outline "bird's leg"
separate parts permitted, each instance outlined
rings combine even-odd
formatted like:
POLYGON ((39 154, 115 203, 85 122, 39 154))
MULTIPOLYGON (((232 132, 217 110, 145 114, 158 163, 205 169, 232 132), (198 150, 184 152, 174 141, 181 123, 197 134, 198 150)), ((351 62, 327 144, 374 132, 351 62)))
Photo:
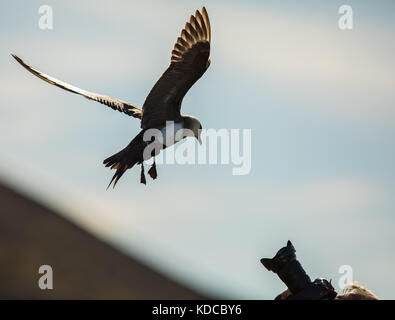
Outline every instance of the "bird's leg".
POLYGON ((141 183, 146 185, 146 180, 144 170, 144 165, 142 161, 141 166, 141 179, 140 181, 141 183))
POLYGON ((157 174, 156 165, 155 158, 154 156, 154 161, 151 167, 148 172, 150 176, 152 179, 156 179, 157 178, 157 174))

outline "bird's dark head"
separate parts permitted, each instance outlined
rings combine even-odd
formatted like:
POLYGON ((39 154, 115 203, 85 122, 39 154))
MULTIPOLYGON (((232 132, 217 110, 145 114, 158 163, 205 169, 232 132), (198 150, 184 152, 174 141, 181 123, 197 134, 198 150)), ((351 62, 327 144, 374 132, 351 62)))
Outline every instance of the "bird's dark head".
POLYGON ((190 116, 183 116, 184 126, 183 124, 184 129, 188 130, 184 130, 185 134, 185 137, 190 136, 192 136, 196 138, 201 145, 202 143, 201 138, 201 134, 202 126, 200 122, 196 117, 190 116))

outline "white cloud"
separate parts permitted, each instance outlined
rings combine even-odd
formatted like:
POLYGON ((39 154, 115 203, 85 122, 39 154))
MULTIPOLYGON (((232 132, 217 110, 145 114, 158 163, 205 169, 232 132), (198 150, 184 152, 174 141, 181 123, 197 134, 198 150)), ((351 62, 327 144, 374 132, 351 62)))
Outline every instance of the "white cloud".
POLYGON ((333 218, 337 217, 348 211, 352 214, 364 209, 375 207, 381 199, 383 195, 383 190, 375 184, 370 182, 347 179, 327 179, 329 180, 308 181, 301 184, 293 185, 286 187, 282 186, 277 189, 273 186, 267 186, 262 192, 264 206, 283 214, 292 211, 297 211, 299 219, 302 216, 307 219, 313 215, 330 213, 333 218))
POLYGON ((335 22, 331 25, 326 21, 321 21, 313 15, 308 21, 286 12, 274 12, 265 9, 264 12, 252 12, 246 7, 239 6, 236 11, 228 6, 221 9, 221 16, 212 23, 218 27, 213 29, 213 54, 217 59, 217 63, 226 63, 229 68, 242 70, 250 76, 255 74, 255 79, 260 79, 261 86, 269 86, 280 94, 281 98, 297 101, 298 108, 303 103, 307 109, 321 110, 338 115, 366 121, 393 122, 395 117, 395 106, 392 99, 395 88, 394 75, 392 71, 394 66, 392 58, 385 51, 394 49, 394 45, 389 45, 384 36, 381 38, 378 30, 373 28, 362 32, 354 31, 346 35, 339 31, 335 22))

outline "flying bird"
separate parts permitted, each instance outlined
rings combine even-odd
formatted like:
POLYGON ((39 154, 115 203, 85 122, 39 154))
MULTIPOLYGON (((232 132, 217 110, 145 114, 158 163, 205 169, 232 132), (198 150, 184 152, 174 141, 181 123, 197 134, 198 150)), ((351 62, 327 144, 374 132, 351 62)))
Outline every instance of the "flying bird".
POLYGON ((113 188, 127 170, 132 168, 135 164, 141 165, 141 183, 146 184, 143 162, 154 156, 153 165, 147 173, 155 180, 157 176, 155 156, 161 151, 155 148, 148 156, 144 155, 145 148, 153 143, 160 144, 162 150, 170 145, 154 139, 145 141, 144 134, 148 129, 156 129, 165 134, 167 129, 166 122, 174 121, 174 130, 177 130, 177 135, 173 143, 179 142, 188 136, 194 136, 201 143, 200 134, 202 127, 200 122, 197 118, 187 115, 182 115, 180 111, 183 98, 196 81, 203 75, 210 65, 210 51, 211 31, 209 17, 204 6, 201 11, 197 10, 186 24, 175 44, 171 56, 170 65, 156 83, 148 95, 141 109, 133 104, 111 97, 83 90, 47 75, 31 67, 16 55, 12 55, 23 67, 44 81, 68 91, 81 95, 85 98, 99 102, 125 114, 141 120, 141 131, 124 149, 103 161, 104 165, 116 171, 111 180, 108 187, 113 183, 113 188))

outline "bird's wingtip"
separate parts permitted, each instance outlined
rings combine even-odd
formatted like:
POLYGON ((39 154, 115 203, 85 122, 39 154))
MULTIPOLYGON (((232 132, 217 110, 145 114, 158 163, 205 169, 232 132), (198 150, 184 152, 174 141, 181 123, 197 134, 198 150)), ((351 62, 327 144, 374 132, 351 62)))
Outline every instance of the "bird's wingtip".
POLYGON ((11 52, 11 56, 16 60, 21 63, 22 63, 22 59, 20 58, 16 55, 12 53, 11 52))

